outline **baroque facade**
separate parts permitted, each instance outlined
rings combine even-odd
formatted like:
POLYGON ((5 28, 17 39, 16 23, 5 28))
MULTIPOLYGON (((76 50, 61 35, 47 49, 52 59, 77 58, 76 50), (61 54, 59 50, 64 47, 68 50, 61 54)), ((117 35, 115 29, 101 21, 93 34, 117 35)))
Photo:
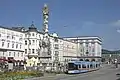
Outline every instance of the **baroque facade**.
POLYGON ((12 29, 0 26, 0 57, 6 59, 12 59, 22 61, 24 61, 24 37, 25 37, 23 32, 21 32, 17 30, 12 29))

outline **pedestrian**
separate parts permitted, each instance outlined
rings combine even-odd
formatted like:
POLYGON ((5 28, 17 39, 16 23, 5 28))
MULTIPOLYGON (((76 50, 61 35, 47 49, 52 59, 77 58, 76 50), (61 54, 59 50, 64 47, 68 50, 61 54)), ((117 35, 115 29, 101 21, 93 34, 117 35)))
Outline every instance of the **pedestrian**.
POLYGON ((118 68, 118 63, 116 58, 115 61, 115 67, 118 68))

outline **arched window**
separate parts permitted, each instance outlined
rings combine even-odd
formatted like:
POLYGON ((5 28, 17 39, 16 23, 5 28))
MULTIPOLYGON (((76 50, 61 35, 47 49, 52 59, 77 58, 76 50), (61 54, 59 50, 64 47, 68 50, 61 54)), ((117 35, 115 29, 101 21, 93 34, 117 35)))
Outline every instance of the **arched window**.
POLYGON ((84 60, 87 61, 89 61, 89 59, 84 60))
POLYGON ((83 61, 83 59, 78 60, 81 61, 83 61))
POLYGON ((95 59, 90 60, 93 61, 95 61, 95 59))

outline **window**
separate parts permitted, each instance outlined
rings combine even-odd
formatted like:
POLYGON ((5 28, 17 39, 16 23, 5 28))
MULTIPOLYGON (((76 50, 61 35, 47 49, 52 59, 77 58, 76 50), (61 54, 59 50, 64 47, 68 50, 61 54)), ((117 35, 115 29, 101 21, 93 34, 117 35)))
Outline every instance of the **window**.
POLYGON ((83 52, 82 48, 81 51, 82 52, 83 52))
POLYGON ((23 57, 23 53, 21 53, 21 57, 23 57))
POLYGON ((11 52, 9 52, 9 56, 11 56, 11 52))
POLYGON ((54 41, 57 42, 58 42, 58 38, 54 38, 54 41))
POLYGON ((22 41, 22 38, 19 38, 19 41, 22 41))
POLYGON ((35 49, 32 49, 32 53, 35 53, 34 50, 35 49))
POLYGON ((3 57, 5 55, 3 51, 3 57))
POLYGON ((25 37, 27 37, 27 34, 25 34, 25 37))
POLYGON ((10 37, 8 34, 7 39, 10 37))
POLYGON ((15 51, 14 53, 14 58, 15 56, 15 51))
POLYGON ((18 44, 16 44, 16 48, 18 48, 18 44))
POLYGON ((25 54, 27 54, 27 49, 25 49, 25 54))
POLYGON ((55 51, 55 56, 58 56, 59 52, 57 51, 55 51))
POLYGON ((31 36, 30 32, 29 34, 29 38, 31 36))
POLYGON ((31 49, 29 49, 29 53, 31 53, 31 49))
POLYGON ((32 36, 34 36, 34 33, 32 33, 32 36))
POLYGON ((27 41, 25 39, 25 45, 27 45, 27 41))
POLYGON ((12 48, 14 48, 14 42, 12 45, 12 48))
POLYGON ((4 42, 2 42, 2 48, 4 46, 4 42))
POLYGON ((86 43, 86 47, 88 47, 88 43, 86 43))
POLYGON ((21 43, 20 45, 20 50, 21 48, 21 43))
POLYGON ((7 47, 9 48, 9 44, 11 43, 8 43, 7 47))
POLYGON ((31 40, 29 40, 29 45, 31 45, 31 40))
POLYGON ((35 41, 35 40, 32 40, 34 45, 35 41))
POLYGON ((14 36, 12 34, 12 39, 14 39, 14 36))
POLYGON ((80 43, 80 45, 83 45, 83 43, 80 43))
POLYGON ((92 43, 92 52, 95 52, 95 43, 92 43))
POLYGON ((19 56, 19 51, 18 53, 18 58, 19 56))
POLYGON ((92 48, 92 52, 95 52, 95 48, 92 48))
POLYGON ((55 49, 59 49, 59 45, 57 44, 55 44, 55 49))
POLYGON ((20 34, 20 38, 21 37, 24 35, 20 34))

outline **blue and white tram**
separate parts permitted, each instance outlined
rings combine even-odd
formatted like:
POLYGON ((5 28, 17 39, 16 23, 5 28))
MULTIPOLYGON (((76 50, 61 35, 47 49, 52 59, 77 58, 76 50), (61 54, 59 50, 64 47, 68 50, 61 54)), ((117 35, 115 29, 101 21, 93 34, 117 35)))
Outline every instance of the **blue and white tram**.
POLYGON ((69 63, 68 61, 68 66, 67 73, 70 74, 74 74, 87 72, 95 70, 99 68, 100 64, 99 62, 95 62, 83 61, 70 61, 69 63))

